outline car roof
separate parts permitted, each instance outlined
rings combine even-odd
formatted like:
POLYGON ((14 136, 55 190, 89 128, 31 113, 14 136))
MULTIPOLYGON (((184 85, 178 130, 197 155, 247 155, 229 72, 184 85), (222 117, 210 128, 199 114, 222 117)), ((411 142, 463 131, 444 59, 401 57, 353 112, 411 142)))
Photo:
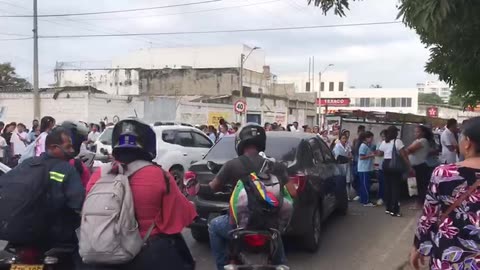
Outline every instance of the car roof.
POLYGON ((171 130, 196 130, 201 131, 197 129, 197 128, 189 126, 177 125, 169 125, 165 126, 155 126, 151 127, 156 131, 171 130))
MULTIPOLYGON (((278 131, 270 131, 272 132, 267 132, 267 138, 293 138, 304 139, 308 139, 316 137, 316 135, 315 134, 299 132, 278 131)), ((235 134, 228 134, 230 135, 226 135, 225 137, 235 137, 235 134)))

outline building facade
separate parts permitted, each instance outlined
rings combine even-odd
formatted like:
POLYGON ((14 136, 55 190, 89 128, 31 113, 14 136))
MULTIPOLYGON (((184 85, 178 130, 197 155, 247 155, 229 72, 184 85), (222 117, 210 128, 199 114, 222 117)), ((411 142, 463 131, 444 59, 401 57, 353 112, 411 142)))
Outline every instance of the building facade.
POLYGON ((425 83, 418 83, 417 85, 418 91, 419 93, 430 94, 436 94, 441 97, 444 102, 444 103, 448 103, 451 93, 451 89, 449 85, 444 82, 440 81, 428 81, 425 83))

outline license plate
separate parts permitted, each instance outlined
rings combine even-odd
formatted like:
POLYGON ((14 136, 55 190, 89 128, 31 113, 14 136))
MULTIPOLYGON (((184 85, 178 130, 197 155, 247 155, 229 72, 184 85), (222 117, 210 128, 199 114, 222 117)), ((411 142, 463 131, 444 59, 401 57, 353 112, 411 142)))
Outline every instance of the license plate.
POLYGON ((10 270, 43 270, 44 268, 44 266, 42 265, 30 265, 14 264, 15 265, 11 265, 10 270))

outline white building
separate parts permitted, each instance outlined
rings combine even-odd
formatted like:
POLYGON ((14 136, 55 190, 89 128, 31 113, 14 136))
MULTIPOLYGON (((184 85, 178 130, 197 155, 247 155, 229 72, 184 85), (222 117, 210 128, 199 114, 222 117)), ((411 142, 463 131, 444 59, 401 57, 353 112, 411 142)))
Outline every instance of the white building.
POLYGON ((327 71, 320 77, 318 73, 313 77, 309 79, 308 72, 302 73, 284 74, 278 76, 278 81, 283 82, 294 83, 296 88, 296 92, 319 92, 320 89, 323 89, 323 92, 327 91, 326 97, 345 97, 345 91, 349 88, 348 81, 348 73, 339 71, 327 71), (321 81, 319 85, 320 78, 321 81))
POLYGON ((418 114, 418 90, 415 88, 369 88, 359 89, 355 88, 353 89, 348 89, 348 98, 350 98, 350 107, 337 107, 336 109, 360 110, 369 111, 390 112, 418 114))
POLYGON ((417 84, 418 92, 421 93, 429 94, 433 93, 436 94, 441 97, 444 102, 448 103, 451 93, 451 89, 447 83, 440 81, 428 81, 425 83, 419 83, 417 84))
POLYGON ((255 71, 261 73, 265 64, 265 51, 259 48, 253 50, 253 48, 242 44, 237 45, 196 47, 160 48, 152 48, 140 50, 126 55, 115 58, 112 62, 112 68, 139 68, 146 69, 181 68, 190 67, 195 69, 206 68, 225 68, 240 67, 241 54, 249 55, 244 64, 244 69, 255 71))

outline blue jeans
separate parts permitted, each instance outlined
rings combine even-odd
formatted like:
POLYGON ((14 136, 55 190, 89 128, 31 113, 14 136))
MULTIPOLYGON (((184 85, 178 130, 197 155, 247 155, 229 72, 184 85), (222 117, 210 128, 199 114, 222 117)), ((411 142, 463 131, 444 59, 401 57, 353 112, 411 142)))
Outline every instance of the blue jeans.
POLYGON ((352 173, 352 177, 351 181, 353 189, 357 192, 358 195, 359 191, 359 186, 360 188, 359 182, 358 167, 358 161, 356 161, 354 160, 351 165, 352 167, 351 166, 352 173))
POLYGON ((359 187, 360 199, 360 203, 365 204, 371 203, 370 202, 369 193, 371 176, 371 172, 358 172, 359 178, 359 187))
MULTIPOLYGON (((223 215, 212 219, 208 226, 209 235, 212 252, 215 258, 216 265, 218 270, 224 270, 224 266, 228 263, 229 258, 228 253, 228 242, 230 238, 229 232, 236 228, 230 223, 230 219, 228 215, 223 215)), ((284 249, 283 244, 280 236, 279 240, 277 252, 273 256, 273 263, 276 265, 281 265, 286 263, 286 258, 284 249)))

